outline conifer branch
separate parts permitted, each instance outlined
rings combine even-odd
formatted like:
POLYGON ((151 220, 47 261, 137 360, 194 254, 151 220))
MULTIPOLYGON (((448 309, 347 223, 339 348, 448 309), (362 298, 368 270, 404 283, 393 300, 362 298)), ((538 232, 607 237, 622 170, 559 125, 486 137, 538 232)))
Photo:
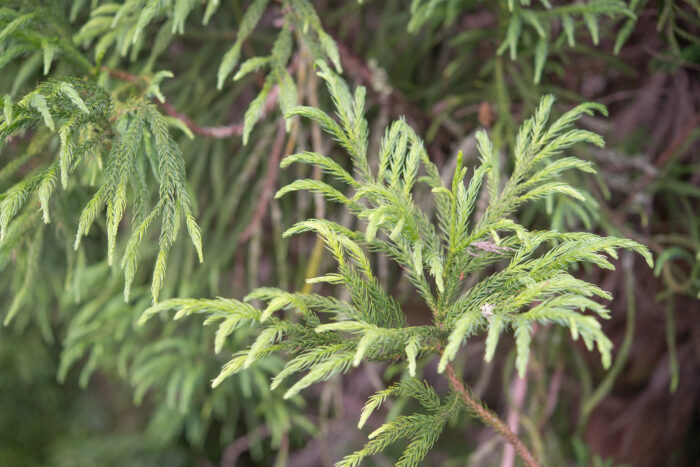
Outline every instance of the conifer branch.
MULTIPOLYGON (((313 0, 253 0, 228 4, 219 0, 70 0, 54 2, 7 0, 0 10, 0 69, 6 71, 0 119, 0 146, 10 154, 0 173, 0 266, 13 297, 3 321, 25 331, 27 319, 35 319, 46 342, 68 315, 58 378, 63 382, 72 366, 84 360, 79 383, 85 387, 93 371, 117 369, 133 385, 135 403, 152 398, 161 432, 201 446, 213 421, 225 435, 245 426, 249 433, 231 442, 222 459, 231 463, 259 437, 268 436, 284 464, 292 424, 313 433, 297 402, 303 390, 372 362, 400 369, 400 380, 370 397, 358 418, 360 430, 390 397, 401 398, 395 409, 417 408, 412 414, 392 413, 359 450, 341 459, 337 466, 356 467, 396 442, 405 442, 395 462, 398 467, 414 467, 425 461, 441 434, 467 410, 505 439, 510 463, 516 450, 529 467, 546 460, 535 425, 546 419, 499 420, 458 377, 452 362, 478 334, 486 337, 485 360, 498 358, 498 341, 514 336, 516 370, 527 372, 530 354, 548 335, 532 338, 537 323, 561 325, 590 350, 597 347, 604 367, 610 366, 612 343, 600 323, 611 315, 599 299, 612 300, 611 294, 569 272, 580 265, 613 269, 618 249, 636 250, 652 263, 646 248, 632 241, 559 228, 559 206, 574 206, 580 212, 594 208, 592 201, 560 175, 566 170, 595 171, 592 163, 579 159, 568 150, 579 142, 603 146, 600 135, 574 127, 580 115, 606 111, 601 105, 585 103, 555 119, 552 95, 543 97, 534 115, 517 130, 511 108, 531 109, 546 77, 560 71, 561 48, 575 45, 584 28, 598 42, 604 16, 626 20, 614 49, 619 50, 643 5, 615 0, 585 0, 569 6, 550 1, 504 0, 488 4, 487 22, 453 38, 448 25, 470 19, 474 3, 457 0, 415 0, 395 17, 410 17, 409 32, 427 27, 409 61, 376 65, 327 32, 324 26, 346 20, 319 14, 313 0), (302 293, 285 290, 298 255, 287 266, 288 242, 273 245, 278 286, 254 289, 244 300, 174 298, 158 305, 158 296, 210 296, 223 286, 240 245, 254 234, 267 246, 269 238, 260 231, 283 168, 299 163, 313 166, 309 178, 283 185, 275 196, 295 196, 301 190, 316 194, 315 219, 299 220, 283 236, 314 234, 317 240, 306 269, 302 293), (475 76, 463 60, 472 50, 489 54, 480 66, 479 85, 499 105, 495 125, 477 133, 475 154, 459 154, 451 182, 443 180, 453 166, 441 166, 444 128, 457 138, 464 134, 463 109, 478 106, 464 76, 475 76), (151 331, 134 332, 134 314, 154 301, 140 321, 175 309, 174 321, 195 314, 213 331, 168 322, 159 340, 151 331), (533 231, 517 222, 524 204, 541 198, 555 205, 551 230, 533 231), (432 312, 433 322, 412 326, 402 303, 404 290, 432 312), (451 387, 442 395, 420 376, 435 360, 451 387), (180 71, 171 93, 188 99, 176 107, 158 87, 171 73, 153 67, 168 66, 180 71), (317 99, 317 82, 305 75, 312 62, 325 82, 330 100, 317 99), (325 199, 341 204, 354 221, 338 223, 335 210, 326 216, 325 199), (428 74, 433 63, 445 64, 443 86, 432 87, 428 74), (231 224, 244 216, 252 219, 235 242, 228 239, 231 224), (379 118, 369 119, 364 105, 368 91, 380 107, 379 118), (237 122, 204 126, 229 109, 237 122), (393 297, 392 271, 402 271, 401 296, 393 297), (452 52, 423 56, 448 37, 452 52), (256 96, 242 112, 237 108, 241 89, 256 96), (172 129, 204 138, 181 144, 172 129), (315 283, 326 283, 322 292, 342 288, 338 294, 310 294, 315 283), (223 43, 205 43, 215 36, 229 43, 221 57, 212 57, 223 43), (320 142, 322 129, 345 155, 320 142), (349 78, 367 87, 350 88, 340 76, 344 67, 349 78), (310 152, 302 118, 312 121, 310 152), (268 118, 277 107, 287 119, 280 123, 268 118), (326 250, 338 268, 324 272, 326 250), (528 447, 518 435, 518 427, 529 430, 528 447), (101 242, 108 246, 102 258, 94 253, 101 242), (211 242, 209 259, 203 264, 203 247, 211 242), (224 366, 209 354, 229 355, 224 366), (185 228, 194 247, 177 236, 185 228), (280 159, 293 150, 299 136, 301 152, 280 159), (56 263, 67 277, 61 289, 56 263), (109 265, 120 262, 124 280, 109 265), (225 139, 240 136, 246 148, 225 139), (207 31, 191 34, 201 20, 207 31), (423 131, 436 150, 422 142, 423 131), (63 289, 71 296, 55 300, 63 289), (233 144, 238 155, 227 159, 233 144), (332 102, 328 113, 319 103, 332 102), (307 92, 306 107, 297 105, 307 92)), ((273 204, 273 233, 277 236, 295 199, 273 204)), ((625 359, 619 357, 584 411, 605 394, 625 359)), ((674 281, 669 254, 658 260, 672 292, 687 287, 674 281)), ((262 252, 257 248, 248 253, 250 282, 267 275, 255 267, 262 252)), ((670 162, 690 130, 657 159, 658 167, 670 162)), ((344 39, 355 35, 354 24, 337 25, 344 39)), ((553 389, 546 415, 551 415, 557 391, 553 389)), ((644 187, 637 186, 620 210, 644 187)))
MULTIPOLYGON (((293 107, 285 116, 303 116, 319 125, 349 153, 352 171, 324 154, 306 151, 286 157, 280 166, 301 163, 316 166, 349 188, 344 193, 322 179, 297 180, 277 191, 276 198, 301 190, 313 191, 341 204, 367 225, 359 232, 324 219, 308 219, 290 227, 285 236, 315 231, 338 264, 338 272, 308 279, 308 283, 324 282, 344 286, 350 295, 349 303, 308 293, 293 293, 271 288, 256 289, 246 299, 267 302, 263 311, 233 300, 172 300, 147 311, 141 320, 163 309, 178 308, 177 317, 198 312, 211 315, 209 321, 220 321, 217 349, 225 338, 245 322, 261 328, 254 342, 224 365, 213 386, 273 353, 287 352, 291 359, 272 381, 272 389, 296 373, 307 372, 285 392, 285 398, 368 361, 388 362, 400 357, 406 362, 409 378, 369 399, 359 425, 389 396, 407 395, 419 401, 426 411, 397 418, 381 426, 362 449, 345 457, 337 466, 354 467, 401 438, 411 440, 396 465, 416 466, 426 455, 455 411, 458 399, 475 415, 507 440, 529 467, 538 465, 534 456, 503 421, 477 401, 457 376, 451 363, 466 340, 481 330, 487 331, 485 360, 492 360, 500 337, 511 329, 515 336, 517 373, 524 375, 528 365, 533 329, 537 323, 556 323, 569 328, 573 339, 582 338, 589 350, 597 346, 604 367, 610 367, 612 342, 603 332, 599 319, 609 318, 609 310, 590 297, 612 298, 609 293, 568 273, 571 264, 586 262, 608 269, 615 268, 606 255, 617 259, 617 249, 633 249, 654 264, 647 248, 630 240, 585 233, 562 233, 555 231, 529 231, 510 218, 525 201, 561 194, 585 201, 576 189, 556 179, 564 170, 594 171, 590 163, 573 157, 561 157, 561 152, 581 141, 603 146, 600 135, 572 127, 581 114, 606 110, 595 103, 581 104, 547 125, 555 98, 545 95, 534 115, 523 123, 516 138, 513 174, 501 188, 493 144, 485 132, 477 133, 477 148, 482 160, 467 183, 463 156, 459 153, 451 184, 447 187, 414 130, 402 118, 389 125, 380 144, 376 169, 368 160, 369 129, 364 114, 366 89, 359 87, 353 92, 324 61, 317 61, 318 75, 324 79, 336 110, 335 118, 316 107, 293 107), (386 292, 375 275, 366 248, 387 255, 406 271, 409 281, 434 314, 434 322, 427 326, 409 326, 400 304, 386 292), (445 372, 454 392, 443 402, 431 387, 415 379, 420 355, 439 356, 438 373, 445 372), (436 219, 418 207, 413 194, 417 182, 432 187, 437 212, 436 219), (498 260, 506 260, 506 266, 464 290, 461 275, 478 270, 498 260), (483 182, 489 195, 489 204, 478 219, 471 218, 483 182), (278 310, 295 310, 303 319, 293 321, 276 317, 278 310), (319 313, 330 314, 331 320, 321 320, 319 313)), ((284 126, 279 127, 269 163, 277 163, 284 141, 284 126)), ((254 218, 243 239, 258 226, 269 195, 262 194, 254 218)), ((264 190, 270 191, 277 173, 269 168, 264 190)))

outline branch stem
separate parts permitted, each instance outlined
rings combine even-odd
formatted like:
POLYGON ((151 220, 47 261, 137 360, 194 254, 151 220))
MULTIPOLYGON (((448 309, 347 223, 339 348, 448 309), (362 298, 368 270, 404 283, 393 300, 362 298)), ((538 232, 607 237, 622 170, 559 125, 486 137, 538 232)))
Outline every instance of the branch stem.
POLYGON ((272 146, 271 152, 268 161, 268 167, 266 176, 263 182, 263 186, 252 220, 243 232, 239 238, 239 243, 243 243, 249 240, 259 227, 265 214, 268 212, 268 204, 274 192, 275 185, 279 171, 279 162, 283 152, 289 153, 295 141, 294 136, 297 128, 293 128, 286 150, 284 146, 286 134, 284 121, 280 121, 278 125, 278 130, 272 146))
POLYGON ((496 414, 489 410, 471 394, 457 374, 451 362, 446 368, 446 373, 452 389, 460 393, 464 402, 477 418, 478 418, 486 425, 490 427, 512 445, 517 453, 528 467, 538 467, 539 464, 534 456, 520 439, 496 414))

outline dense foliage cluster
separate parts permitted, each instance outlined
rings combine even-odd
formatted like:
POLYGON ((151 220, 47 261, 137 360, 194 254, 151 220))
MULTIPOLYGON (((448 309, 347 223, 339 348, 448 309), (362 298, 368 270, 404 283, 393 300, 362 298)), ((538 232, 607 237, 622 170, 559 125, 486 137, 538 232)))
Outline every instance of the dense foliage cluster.
MULTIPOLYGON (((446 187, 416 134, 402 119, 387 128, 376 159, 377 171, 373 174, 368 153, 368 126, 364 116, 365 90, 358 87, 353 96, 345 84, 322 62, 317 62, 336 108, 337 122, 322 110, 309 107, 292 108, 286 116, 300 115, 314 120, 347 150, 352 161, 352 173, 327 156, 312 152, 294 154, 283 160, 283 166, 298 162, 316 165, 354 190, 347 196, 324 181, 300 179, 278 190, 278 197, 297 190, 312 190, 340 203, 368 224, 364 232, 353 231, 333 222, 314 218, 294 225, 285 235, 311 231, 319 235, 338 264, 338 272, 308 279, 312 283, 326 282, 347 287, 351 303, 319 295, 293 293, 265 287, 252 292, 247 299, 269 303, 262 312, 241 301, 174 299, 150 308, 143 317, 174 307, 180 317, 196 313, 210 314, 208 322, 220 321, 216 346, 239 326, 255 323, 262 327, 252 345, 225 364, 213 386, 275 352, 286 352, 290 357, 286 365, 272 380, 273 389, 294 373, 308 371, 283 394, 287 399, 310 385, 369 361, 407 360, 409 378, 416 378, 417 357, 433 353, 441 355, 437 371, 442 374, 456 355, 465 339, 486 331, 485 361, 493 359, 501 333, 512 328, 516 341, 516 367, 521 378, 526 374, 533 324, 557 323, 569 327, 574 340, 580 336, 589 348, 596 344, 606 368, 610 366, 612 345, 595 317, 580 312, 588 309, 607 319, 610 311, 589 297, 612 298, 606 291, 566 273, 571 264, 589 262, 605 268, 614 268, 604 255, 617 256, 615 249, 630 248, 643 254, 650 266, 654 263, 645 247, 633 241, 584 233, 561 233, 553 231, 529 231, 508 217, 523 203, 557 193, 584 199, 572 186, 553 180, 566 169, 592 170, 591 164, 573 157, 556 157, 577 142, 603 143, 598 134, 571 128, 581 114, 603 109, 589 103, 576 107, 548 126, 553 97, 545 96, 534 116, 523 124, 517 138, 513 173, 502 188, 492 175, 496 161, 491 141, 483 131, 476 135, 481 162, 466 186, 462 155, 458 156, 450 188, 446 187), (383 290, 361 245, 395 259, 432 313, 432 325, 409 327, 399 304, 383 290), (417 205, 413 195, 415 184, 422 179, 434 192, 437 227, 417 205), (506 267, 467 288, 463 284, 464 274, 473 275, 490 263, 509 259, 506 267), (485 177, 489 203, 478 220, 471 217, 485 177), (278 310, 292 310, 302 316, 298 323, 272 316, 278 310)), ((432 413, 400 417, 380 427, 370 435, 372 442, 337 465, 354 466, 399 438, 412 439, 396 465, 417 465, 432 447, 449 418, 459 415, 461 395, 453 392, 443 404, 431 386, 410 382, 383 391, 366 405, 363 421, 390 395, 412 395, 432 413)))
POLYGON ((0 7, 0 291, 3 301, 0 360, 8 375, 0 389, 11 410, 7 420, 46 418, 23 439, 8 425, 0 425, 0 457, 16 464, 188 464, 205 457, 232 466, 243 451, 261 465, 285 465, 295 449, 321 451, 319 464, 363 465, 379 454, 397 465, 416 465, 442 449, 459 462, 516 453, 527 463, 604 462, 582 442, 589 416, 611 389, 630 355, 635 325, 634 277, 647 269, 625 249, 640 254, 658 279, 656 299, 665 301, 670 390, 680 384, 673 301, 700 298, 697 168, 679 159, 700 135, 696 71, 700 55, 700 9, 694 1, 664 2, 657 10, 644 0, 528 1, 427 0, 372 2, 169 0, 6 0, 0 7), (649 135, 616 136, 602 104, 590 103, 605 86, 587 74, 574 86, 577 57, 611 70, 603 81, 631 75, 633 66, 617 56, 643 32, 651 12, 665 48, 654 67, 691 76, 673 81, 692 97, 676 101, 687 126, 659 126, 652 139, 674 138, 655 163, 635 162, 649 135), (361 412, 342 414, 337 379, 354 377, 364 368, 375 390, 361 412), (329 417, 375 427, 364 447, 349 441, 326 453, 323 429, 329 417), (602 323, 611 317, 608 272, 620 265, 627 322, 622 340, 602 323), (579 411, 551 424, 565 366, 581 381, 581 391, 565 400, 579 411), (448 433, 468 429, 473 418, 493 429, 506 443, 451 443, 448 433), (507 422, 480 401, 498 404, 502 396, 509 406, 507 422), (635 180, 615 178, 614 164, 635 168, 635 180), (603 367, 589 359, 587 350, 598 350, 603 367), (35 435, 51 440, 34 451, 35 435), (515 388, 527 387, 528 407, 515 388), (615 189, 625 194, 613 212, 615 189), (495 367, 504 381, 491 385, 495 367), (671 225, 660 234, 648 225, 671 225), (615 144, 606 149, 601 133, 615 144), (35 400, 54 401, 34 408, 35 400))

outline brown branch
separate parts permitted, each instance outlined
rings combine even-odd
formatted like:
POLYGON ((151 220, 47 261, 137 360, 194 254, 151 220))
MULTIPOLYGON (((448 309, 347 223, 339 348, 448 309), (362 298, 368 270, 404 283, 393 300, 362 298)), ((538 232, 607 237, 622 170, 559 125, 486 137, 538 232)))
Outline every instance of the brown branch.
POLYGON ((266 211, 269 200, 272 195, 279 170, 279 161, 282 155, 286 132, 284 121, 280 121, 278 130, 273 143, 270 156, 268 160, 268 166, 267 173, 256 209, 250 223, 243 232, 239 238, 240 243, 246 242, 252 235, 258 227, 266 211))
MULTIPOLYGON (((224 126, 206 127, 199 126, 188 117, 175 109, 173 105, 166 101, 162 102, 157 101, 166 114, 181 121, 195 134, 202 136, 219 139, 223 139, 243 134, 244 125, 243 122, 229 124, 224 126)), ((272 112, 277 103, 279 93, 279 89, 276 84, 271 90, 267 97, 264 105, 261 118, 264 118, 272 112)))
MULTIPOLYGON (((387 111, 388 115, 395 117, 405 117, 409 123, 422 133, 431 126, 433 118, 420 107, 411 102, 401 91, 392 86, 388 79, 381 70, 373 70, 363 57, 357 54, 337 37, 335 39, 344 71, 357 83, 364 85, 372 97, 374 97, 381 108, 387 111)), ((451 146, 453 142, 444 125, 440 125, 428 146, 428 151, 434 161, 439 165, 444 163, 446 158, 443 148, 451 146)))
MULTIPOLYGON (((514 435, 518 436, 518 430, 520 422, 520 415, 527 391, 528 380, 529 372, 526 372, 524 377, 520 378, 516 373, 511 387, 511 391, 513 404, 509 410, 507 418, 508 425, 514 435)), ((515 462, 515 454, 513 445, 507 445, 501 463, 501 467, 512 467, 515 462)))
POLYGON ((228 445, 223 454, 221 462, 221 467, 235 467, 239 456, 250 448, 250 446, 253 442, 265 437, 268 436, 269 432, 268 428, 264 425, 260 425, 252 431, 245 435, 240 437, 230 444, 228 445))
MULTIPOLYGON (((230 125, 209 127, 199 125, 186 115, 180 112, 170 103, 167 100, 162 102, 156 99, 153 101, 160 105, 165 114, 181 121, 189 128, 192 133, 202 136, 220 139, 241 135, 245 126, 243 122, 228 124, 230 125)), ((123 70, 102 67, 101 70, 106 72, 111 76, 127 82, 137 82, 141 80, 148 82, 148 78, 135 75, 123 70)), ((279 93, 279 89, 278 85, 274 85, 267 96, 263 108, 261 118, 264 118, 272 112, 277 104, 279 93)), ((297 66, 296 58, 289 67, 290 71, 297 66)))
POLYGON ((528 467, 536 467, 539 465, 534 456, 525 445, 497 415, 483 406, 481 402, 475 399, 457 375, 451 362, 446 368, 446 373, 452 389, 461 394, 463 401, 472 412, 478 418, 486 425, 490 427, 494 430, 515 448, 515 450, 528 467))
MULTIPOLYGON (((387 107, 394 116, 404 115, 412 122, 425 126, 429 124, 429 118, 423 113, 421 109, 409 102, 401 92, 385 83, 378 83, 375 72, 365 63, 364 59, 355 53, 340 41, 337 41, 341 61, 348 75, 357 82, 366 86, 375 97, 381 106, 387 107)), ((154 98, 166 114, 183 122, 192 133, 201 136, 219 139, 242 135, 244 123, 240 122, 221 126, 200 126, 186 115, 179 111, 168 101, 161 102, 154 98)), ((118 79, 129 82, 149 81, 148 77, 135 75, 123 70, 102 66, 101 70, 118 79)), ((262 112, 262 119, 270 114, 277 104, 279 93, 279 87, 274 85, 267 97, 262 112)), ((295 55, 287 70, 291 73, 295 71, 299 65, 299 55, 295 55)))
POLYGON ((345 71, 355 82, 363 84, 375 97, 381 106, 388 108, 393 116, 406 116, 408 120, 423 126, 429 124, 429 119, 420 108, 414 105, 398 90, 389 85, 389 83, 384 83, 377 79, 377 72, 372 70, 362 57, 353 52, 351 48, 346 45, 339 39, 335 38, 339 53, 341 62, 345 71))
MULTIPOLYGON (((694 117, 680 132, 671 142, 666 149, 659 156, 654 163, 657 169, 663 168, 672 158, 675 154, 682 146, 690 136, 695 129, 700 125, 700 112, 694 116, 694 117)), ((622 219, 624 210, 627 206, 633 202, 634 198, 652 182, 658 172, 648 173, 635 184, 624 201, 616 208, 616 217, 618 220, 622 219)))
POLYGON ((143 79, 144 78, 132 74, 123 70, 110 68, 103 65, 100 69, 101 71, 106 72, 111 76, 127 82, 135 82, 143 79))
MULTIPOLYGON (((355 81, 363 84, 374 94, 380 104, 389 108, 394 116, 406 115, 409 120, 425 125, 429 124, 429 118, 417 107, 409 102, 401 92, 383 83, 379 85, 375 76, 375 72, 365 63, 363 58, 357 55, 348 47, 338 40, 338 46, 341 60, 347 72, 355 81)), ((241 135, 244 127, 243 121, 222 126, 200 126, 186 115, 180 112, 168 101, 162 102, 154 99, 161 107, 166 114, 181 121, 196 135, 213 138, 220 139, 241 135)), ((129 82, 135 82, 142 81, 147 84, 150 78, 143 76, 135 75, 124 70, 103 66, 100 70, 118 79, 129 82)), ((262 119, 270 114, 277 104, 279 93, 279 87, 274 85, 267 97, 262 112, 262 119)), ((295 55, 287 69, 289 73, 293 73, 299 65, 299 54, 295 55)))
MULTIPOLYGON (((541 430, 552 415, 557 405, 564 374, 563 369, 563 362, 560 358, 557 362, 555 371, 548 387, 548 394, 543 418, 539 422, 539 429, 541 430)), ((606 288, 605 290, 611 290, 606 288)))

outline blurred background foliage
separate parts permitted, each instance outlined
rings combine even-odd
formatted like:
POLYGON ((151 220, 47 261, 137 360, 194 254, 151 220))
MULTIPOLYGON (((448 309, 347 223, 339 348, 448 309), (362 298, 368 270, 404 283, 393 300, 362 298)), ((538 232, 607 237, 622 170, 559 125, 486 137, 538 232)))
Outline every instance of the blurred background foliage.
MULTIPOLYGON (((77 77, 105 88, 113 102, 154 101, 182 153, 193 213, 201 228, 204 262, 183 233, 170 246, 161 297, 241 297, 257 285, 274 285, 287 290, 309 289, 304 280, 332 266, 319 243, 309 238, 281 239, 281 232, 298 219, 324 215, 347 226, 352 219, 307 193, 274 200, 275 189, 296 178, 323 176, 304 167, 278 171, 280 157, 300 150, 342 154, 321 138, 319 127, 295 121, 285 130, 280 113, 296 103, 316 106, 328 99, 313 70, 314 59, 326 59, 351 82, 367 86, 371 134, 378 135, 389 120, 403 115, 425 139, 430 157, 450 174, 460 148, 471 166, 476 163, 475 131, 489 129, 507 171, 517 123, 532 112, 542 93, 555 93, 559 112, 587 99, 608 105, 610 118, 586 117, 582 125, 606 135, 607 148, 578 150, 599 167, 598 173, 569 176, 598 208, 587 210, 558 196, 526 208, 520 222, 531 228, 575 229, 627 236, 651 247, 657 264, 648 272, 639 258, 623 257, 617 271, 577 271, 614 294, 613 319, 604 325, 615 344, 614 365, 607 374, 582 347, 555 328, 538 329, 525 388, 510 378, 515 353, 486 365, 479 357, 483 344, 474 341, 456 361, 477 394, 506 418, 520 419, 525 439, 548 465, 693 465, 700 457, 700 207, 700 6, 694 0, 543 2, 457 0, 369 1, 5 0, 0 8, 0 87, 5 103, 16 102, 49 78, 77 77)), ((251 336, 237 330, 219 355, 214 350, 214 330, 193 319, 135 324, 150 303, 153 266, 161 247, 155 231, 143 237, 129 303, 123 299, 124 275, 118 261, 107 263, 108 226, 100 219, 76 251, 73 246, 81 212, 99 185, 101 167, 95 163, 76 173, 65 189, 57 187, 51 198, 51 224, 42 224, 40 204, 29 204, 17 214, 0 249, 0 292, 7 324, 0 334, 0 460, 7 465, 327 465, 362 444, 353 421, 366 397, 399 376, 400 368, 363 368, 289 401, 282 400, 283 387, 270 392, 267 382, 283 363, 272 359, 211 389, 210 383, 229 354, 249 344, 251 336)), ((6 139, 0 155, 1 203, 14 185, 58 157, 59 139, 40 124, 6 139)), ((440 441, 427 460, 432 465, 497 465, 502 457, 502 444, 476 423, 461 419, 440 441)), ((415 322, 428 320, 396 268, 380 260, 376 269, 415 322)), ((116 237, 117 258, 124 256, 129 238, 116 237)), ((148 199, 158 199, 158 184, 148 183, 148 199)), ((425 365, 419 369, 430 381, 436 369, 425 365)), ((119 231, 130 231, 134 221, 127 215, 119 231)), ((389 466, 392 452, 371 462, 389 466)), ((389 405, 389 417, 409 400, 389 405)))

